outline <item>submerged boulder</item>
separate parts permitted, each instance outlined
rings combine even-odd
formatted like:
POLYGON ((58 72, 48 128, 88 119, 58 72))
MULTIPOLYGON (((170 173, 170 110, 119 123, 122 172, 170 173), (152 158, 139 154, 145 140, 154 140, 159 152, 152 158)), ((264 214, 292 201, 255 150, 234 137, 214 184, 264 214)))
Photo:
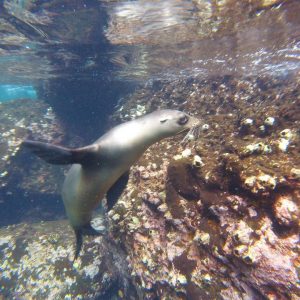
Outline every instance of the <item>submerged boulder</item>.
MULTIPOLYGON (((180 167, 177 161, 175 166, 165 161, 158 169, 150 171, 146 181, 138 175, 133 175, 122 198, 110 214, 114 238, 126 248, 134 282, 142 291, 144 299, 170 298, 175 299, 257 299, 273 298, 278 299, 300 299, 299 270, 299 232, 297 223, 289 223, 289 228, 280 226, 275 220, 270 208, 266 208, 247 196, 210 187, 198 181, 197 187, 198 197, 189 197, 190 193, 183 193, 182 185, 178 190, 178 181, 181 176, 186 177, 185 164, 180 167), (159 198, 156 206, 148 200, 153 198, 159 198), (174 181, 174 168, 178 168, 176 173, 179 178, 174 181), (161 186, 166 177, 166 190, 161 186)), ((293 199, 295 208, 300 203, 299 193, 293 193, 293 199)), ((190 177, 194 185, 197 178, 191 171, 190 177)))
POLYGON ((129 283, 126 271, 127 269, 123 252, 119 249, 105 236, 85 238, 82 254, 73 264, 74 252, 74 234, 66 221, 54 221, 34 224, 22 224, 5 227, 0 229, 0 287, 0 299, 24 299, 108 299, 115 294, 121 294, 129 296, 129 283))
POLYGON ((168 84, 155 85, 156 93, 150 93, 148 88, 142 89, 132 96, 112 118, 118 121, 137 111, 143 105, 148 112, 158 107, 180 108, 190 112, 203 121, 199 139, 195 137, 180 144, 181 137, 174 137, 151 146, 132 169, 130 180, 124 194, 110 213, 111 230, 115 240, 125 247, 130 265, 132 278, 145 299, 300 299, 299 270, 299 212, 300 208, 299 153, 299 83, 298 79, 269 77, 261 78, 236 78, 228 76, 205 80, 184 80, 168 84), (279 146, 283 138, 288 145, 285 149, 279 146), (186 99, 183 105, 181 99, 186 99))

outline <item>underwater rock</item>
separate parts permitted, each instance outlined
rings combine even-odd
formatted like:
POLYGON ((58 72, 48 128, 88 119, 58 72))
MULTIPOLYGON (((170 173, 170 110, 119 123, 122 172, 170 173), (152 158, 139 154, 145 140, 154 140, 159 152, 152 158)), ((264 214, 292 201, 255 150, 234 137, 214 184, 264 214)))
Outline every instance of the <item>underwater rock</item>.
POLYGON ((0 103, 1 114, 0 117, 0 134, 1 138, 0 147, 0 167, 1 171, 0 178, 0 185, 2 188, 7 187, 9 190, 9 185, 12 184, 14 189, 19 188, 34 193, 58 193, 59 189, 57 183, 62 179, 62 172, 48 165, 40 164, 39 161, 31 157, 25 157, 25 154, 20 151, 20 146, 23 140, 30 136, 36 139, 52 142, 60 143, 66 139, 62 125, 57 119, 51 108, 40 101, 36 101, 20 99, 6 103, 0 103))
POLYGON ((151 86, 140 90, 123 103, 122 112, 117 111, 112 120, 120 120, 138 103, 152 109, 169 105, 189 111, 211 127, 207 131, 201 130, 200 139, 189 140, 187 145, 181 145, 179 136, 150 147, 133 168, 127 188, 112 211, 112 216, 117 213, 118 221, 110 220, 110 227, 113 237, 125 248, 134 284, 144 299, 266 299, 300 299, 299 272, 299 192, 300 188, 299 173, 299 151, 300 139, 298 130, 300 113, 299 80, 269 77, 263 78, 235 78, 228 76, 205 81, 196 79, 158 85, 155 94, 151 93, 151 86), (241 134, 241 120, 251 118, 253 122, 248 132, 241 134), (278 141, 283 138, 289 139, 289 146, 284 153, 278 147, 278 141), (251 144, 255 149, 246 155, 244 151, 251 144), (170 92, 176 88, 178 95, 173 98, 170 92), (293 118, 285 117, 285 112, 293 112, 293 118), (183 107, 178 98, 188 99, 183 107), (189 155, 181 155, 189 148, 189 155), (265 133, 261 133, 261 126, 265 127, 265 133), (282 137, 282 130, 288 135, 282 137), (152 164, 156 165, 155 169, 150 168, 152 164), (147 179, 142 173, 147 172, 147 179))
POLYGON ((189 164, 185 164, 177 161, 169 165, 168 170, 168 181, 179 194, 186 199, 191 200, 193 200, 198 199, 199 195, 198 187, 192 175, 192 169, 190 165, 189 164))
MULTIPOLYGON (((161 86, 154 96, 150 85, 138 91, 125 102, 121 114, 118 110, 112 118, 113 123, 127 118, 138 103, 148 111, 166 105, 164 99, 172 99, 172 108, 184 109, 210 125, 209 130, 202 130, 200 138, 188 141, 188 145, 181 145, 182 135, 151 146, 131 170, 129 182, 118 202, 108 215, 111 240, 116 243, 118 256, 123 248, 126 260, 104 255, 115 247, 101 248, 112 244, 101 238, 88 238, 81 258, 78 263, 85 268, 84 262, 93 264, 88 271, 101 274, 88 285, 85 276, 79 269, 71 270, 72 249, 66 241, 73 241, 73 233, 69 232, 70 238, 58 225, 50 230, 62 236, 62 246, 51 247, 43 230, 37 229, 35 237, 29 235, 28 240, 42 236, 46 241, 47 256, 55 253, 66 270, 55 276, 67 273, 68 277, 84 282, 84 295, 103 295, 105 289, 115 285, 115 278, 123 278, 121 270, 115 268, 114 261, 123 268, 120 260, 126 261, 130 279, 140 298, 145 299, 219 299, 300 299, 299 274, 299 191, 299 118, 283 118, 283 112, 292 111, 295 116, 299 102, 299 82, 288 79, 265 78, 258 81, 254 78, 238 79, 230 77, 219 78, 209 81, 185 80, 161 86), (255 121, 249 134, 240 134, 240 120, 250 117, 255 121), (246 156, 243 152, 247 145, 258 145, 262 146, 269 145, 273 151, 256 151, 246 156), (276 119, 276 125, 262 136, 260 129, 269 115, 276 119), (288 137, 290 142, 286 152, 278 150, 278 140, 288 137), (189 99, 184 106, 169 94, 172 89, 177 89, 177 97, 189 99), (291 135, 283 137, 281 132, 290 128, 291 135), (112 275, 105 267, 112 265, 112 275), (108 275, 108 285, 102 282, 108 275), (188 148, 187 155, 181 155, 188 148), (195 93, 193 97, 189 96, 191 92, 195 93)), ((55 279, 52 283, 58 286, 67 285, 67 290, 53 289, 59 297, 72 292, 68 284, 55 279)), ((53 273, 57 262, 56 258, 46 264, 44 259, 34 273, 47 267, 53 273)), ((13 268, 6 266, 10 260, 2 259, 6 272, 17 269, 16 273, 24 267, 12 259, 13 268)), ((5 283, 6 292, 10 293, 9 284, 18 280, 12 277, 5 283)), ((23 281, 19 286, 23 293, 29 293, 29 288, 23 281)), ((22 249, 22 263, 32 263, 22 249)), ((79 291, 73 283, 72 291, 79 291)), ((32 248, 21 247, 27 251, 32 248)), ((1 238, 7 235, 2 232, 1 238)))
POLYGON ((292 193, 284 193, 276 195, 276 198, 273 207, 275 217, 279 224, 284 226, 293 227, 293 226, 300 227, 300 211, 299 207, 300 201, 300 191, 295 191, 292 193))
MULTIPOLYGON (((111 220, 111 228, 114 238, 124 245, 131 268, 131 272, 136 288, 140 290, 144 299, 155 299, 155 297, 169 297, 173 299, 211 299, 219 295, 234 294, 236 299, 263 299, 273 295, 277 298, 288 299, 293 295, 296 300, 300 295, 300 289, 297 269, 299 265, 298 259, 300 250, 298 233, 294 231, 281 235, 274 228, 272 219, 265 213, 263 208, 253 207, 250 199, 218 190, 204 187, 199 185, 201 205, 195 200, 186 200, 169 185, 170 193, 156 211, 140 200, 138 195, 133 199, 131 195, 135 194, 136 185, 131 180, 121 200, 122 203, 127 203, 125 210, 121 210, 119 202, 113 210, 119 213, 118 221, 111 220), (164 210, 158 209, 164 205, 164 210)), ((156 184, 156 180, 152 177, 138 186, 139 193, 147 190, 148 195, 151 194, 150 186, 156 184)), ((221 299, 232 299, 225 297, 221 299)))
POLYGON ((133 289, 130 294, 127 289, 129 285, 126 272, 127 268, 123 252, 119 249, 104 236, 85 238, 82 254, 73 264, 74 252, 74 233, 64 220, 63 221, 45 222, 34 224, 22 224, 5 227, 0 229, 0 287, 0 298, 7 299, 107 299, 121 292, 130 299, 130 295, 134 295, 133 289))
MULTIPOLYGON (((155 211, 139 200, 139 196, 135 197, 134 202, 131 196, 136 187, 130 181, 127 190, 120 201, 128 203, 122 214, 118 203, 114 210, 119 212, 120 219, 116 222, 111 219, 111 227, 114 238, 124 245, 131 268, 131 274, 137 288, 141 290, 144 299, 153 299, 157 297, 170 297, 174 299, 198 299, 213 298, 219 295, 226 295, 229 289, 238 300, 247 297, 254 299, 262 299, 269 296, 273 293, 277 298, 288 299, 292 295, 300 295, 299 279, 297 274, 299 251, 299 235, 295 232, 291 232, 287 235, 281 236, 275 231, 270 218, 260 209, 252 207, 248 199, 237 195, 232 195, 217 190, 211 191, 200 187, 201 210, 197 201, 183 199, 179 193, 172 192, 172 204, 169 194, 161 206, 165 206, 164 211, 155 211), (213 205, 215 210, 214 215, 209 212, 213 205)), ((146 190, 149 195, 151 183, 147 180, 145 186, 140 184, 138 188, 139 192, 146 190)), ((152 177, 152 182, 155 186, 155 181, 152 177)))
MULTIPOLYGON (((181 136, 153 145, 133 167, 128 185, 121 198, 109 214, 110 234, 118 246, 116 253, 108 240, 101 237, 87 239, 82 256, 73 268, 71 264, 71 248, 66 241, 73 240, 73 234, 57 223, 9 227, 0 232, 1 262, 1 285, 5 298, 38 297, 69 298, 88 298, 104 297, 124 275, 127 266, 140 299, 300 299, 299 272, 299 194, 300 144, 299 129, 300 103, 299 74, 280 74, 276 77, 261 69, 247 70, 248 48, 253 45, 246 40, 260 40, 257 54, 261 56, 261 49, 273 49, 274 42, 285 45, 296 39, 291 25, 297 19, 297 11, 279 10, 296 1, 272 0, 230 1, 195 1, 187 1, 187 14, 181 17, 182 10, 170 19, 172 27, 159 20, 161 14, 157 14, 155 20, 165 28, 161 35, 151 26, 144 26, 153 16, 151 4, 146 8, 135 2, 120 2, 120 6, 110 11, 110 23, 106 31, 106 38, 113 44, 151 45, 111 58, 126 72, 133 68, 137 75, 150 72, 155 65, 169 65, 175 60, 171 45, 180 43, 184 47, 174 55, 193 58, 193 70, 200 56, 192 57, 192 52, 199 53, 199 46, 205 39, 215 42, 219 40, 228 52, 218 53, 238 76, 229 75, 206 78, 177 77, 173 82, 161 81, 155 77, 149 84, 124 99, 112 119, 116 123, 159 108, 171 108, 185 110, 203 121, 200 139, 190 139, 186 148, 180 144, 181 136), (164 58, 153 50, 153 45, 160 45, 167 50, 164 58), (187 26, 181 26, 181 20, 192 20, 187 26), (279 40, 268 30, 271 24, 279 40), (39 295, 40 286, 46 294, 39 295), (131 30, 140 25, 143 30, 131 30), (190 155, 182 155, 187 148, 190 155), (218 40, 218 36, 231 38, 218 40), (154 56, 162 58, 158 62, 154 56)), ((89 126, 90 118, 94 114, 91 124, 99 126, 101 105, 94 111, 94 97, 82 101, 91 87, 96 88, 98 81, 87 84, 56 79, 45 90, 60 113, 69 116, 69 123, 76 121, 78 109, 85 113, 85 124, 89 126), (71 103, 75 94, 75 105, 60 106, 67 89, 72 91, 71 103)), ((87 36, 80 26, 72 26, 75 36, 87 36)), ((105 81, 95 91, 102 89, 110 95, 105 81)), ((4 131, 4 138, 11 136, 11 129, 4 131)), ((70 17, 78 24, 76 16, 71 12, 70 17)), ((114 98, 118 97, 117 89, 112 89, 114 98)), ((3 179, 10 172, 3 170, 3 179)), ((214 74, 220 74, 220 64, 214 74)), ((126 290, 121 290, 119 295, 126 295, 126 290)), ((178 1, 168 4, 177 7, 178 1)), ((80 126, 83 131, 87 131, 85 126, 80 126)), ((95 131, 92 125, 88 132, 95 131)), ((111 109, 115 102, 110 100, 111 109)), ((199 65, 204 66, 202 59, 199 65)))
POLYGON ((157 194, 159 193, 150 193, 152 192, 144 194, 143 199, 144 202, 149 204, 150 207, 157 207, 155 208, 159 207, 162 202, 161 197, 157 194))

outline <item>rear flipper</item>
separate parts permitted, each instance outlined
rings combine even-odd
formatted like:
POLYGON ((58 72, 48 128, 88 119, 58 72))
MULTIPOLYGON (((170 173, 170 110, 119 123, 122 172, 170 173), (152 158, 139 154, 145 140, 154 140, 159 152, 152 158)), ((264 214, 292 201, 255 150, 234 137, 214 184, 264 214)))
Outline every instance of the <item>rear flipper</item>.
POLYGON ((68 164, 72 164, 76 163, 84 165, 94 164, 96 160, 99 161, 98 152, 97 146, 93 145, 89 145, 85 147, 77 148, 73 149, 47 143, 29 140, 25 140, 22 144, 23 147, 30 149, 33 153, 47 162, 53 164, 57 164, 61 165, 68 164))
POLYGON ((93 236, 97 236, 101 235, 101 232, 95 229, 89 224, 86 225, 78 228, 74 228, 75 235, 76 239, 76 243, 75 254, 73 262, 73 264, 78 257, 82 248, 83 240, 83 236, 86 235, 93 236))

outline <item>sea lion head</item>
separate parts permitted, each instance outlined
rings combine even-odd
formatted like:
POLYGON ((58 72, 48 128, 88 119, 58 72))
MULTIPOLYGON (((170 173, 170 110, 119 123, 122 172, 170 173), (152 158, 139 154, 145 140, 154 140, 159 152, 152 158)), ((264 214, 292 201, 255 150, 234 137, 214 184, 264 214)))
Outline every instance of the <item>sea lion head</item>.
POLYGON ((154 112, 150 114, 152 123, 156 123, 155 125, 159 128, 160 136, 163 137, 167 137, 175 135, 179 133, 184 132, 192 128, 200 125, 200 121, 196 118, 189 115, 182 111, 166 109, 167 110, 159 110, 154 112))

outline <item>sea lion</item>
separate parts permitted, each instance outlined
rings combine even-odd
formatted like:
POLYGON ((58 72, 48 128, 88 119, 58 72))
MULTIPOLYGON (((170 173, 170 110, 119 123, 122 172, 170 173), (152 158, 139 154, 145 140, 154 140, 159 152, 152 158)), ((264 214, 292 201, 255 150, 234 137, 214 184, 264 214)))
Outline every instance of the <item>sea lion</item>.
POLYGON ((75 260, 78 256, 82 245, 82 234, 99 234, 96 230, 91 227, 90 222, 92 218, 92 212, 107 194, 107 206, 109 211, 112 208, 127 183, 129 174, 129 169, 140 157, 149 146, 163 139, 195 127, 199 124, 199 120, 180 111, 167 109, 155 111, 141 117, 121 124, 113 128, 106 133, 89 146, 73 149, 26 139, 22 145, 28 148, 39 157, 52 164, 73 164, 67 174, 63 185, 62 196, 67 216, 75 232, 76 238, 76 245, 75 260))

